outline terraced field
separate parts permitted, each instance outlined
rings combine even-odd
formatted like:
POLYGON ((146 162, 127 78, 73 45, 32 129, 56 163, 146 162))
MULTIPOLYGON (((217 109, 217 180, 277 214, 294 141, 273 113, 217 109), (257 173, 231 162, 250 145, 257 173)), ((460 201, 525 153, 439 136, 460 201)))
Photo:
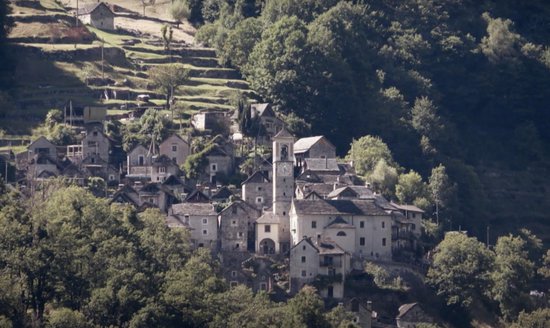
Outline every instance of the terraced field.
MULTIPOLYGON (((137 94, 150 94, 153 104, 164 105, 164 96, 155 89, 148 80, 148 70, 154 66, 180 62, 189 68, 191 77, 188 82, 176 90, 176 107, 187 117, 197 110, 208 109, 231 110, 230 100, 235 93, 252 92, 237 70, 219 66, 215 50, 189 44, 190 34, 171 42, 170 51, 166 50, 162 41, 158 36, 140 32, 137 23, 130 32, 120 28, 115 31, 104 31, 89 27, 77 26, 69 9, 52 0, 31 1, 15 0, 11 3, 13 17, 16 24, 10 36, 17 59, 16 74, 16 98, 18 110, 5 122, 0 122, 0 127, 12 134, 28 134, 31 128, 41 122, 49 109, 63 107, 70 100, 81 106, 103 104, 110 108, 109 114, 126 113, 120 107, 129 103, 137 104, 136 98, 137 94), (56 21, 52 28, 52 20, 56 21)), ((158 21, 169 23, 153 16, 151 22, 163 26, 158 21)), ((136 22, 142 22, 149 17, 140 17, 136 22)), ((181 29, 178 34, 188 33, 181 29)), ((131 18, 124 16, 125 22, 131 18)))

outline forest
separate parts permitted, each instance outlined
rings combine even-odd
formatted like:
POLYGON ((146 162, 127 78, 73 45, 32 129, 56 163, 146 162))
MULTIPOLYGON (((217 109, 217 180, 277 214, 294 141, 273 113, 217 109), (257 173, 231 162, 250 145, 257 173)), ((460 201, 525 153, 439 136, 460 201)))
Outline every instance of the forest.
MULTIPOLYGON (((478 172, 485 167, 514 172, 547 166, 550 143, 547 90, 550 84, 550 49, 546 43, 550 32, 549 5, 543 1, 492 1, 444 0, 378 0, 374 1, 298 0, 263 1, 188 0, 189 17, 198 27, 197 40, 215 48, 224 65, 238 68, 263 101, 273 102, 282 113, 291 114, 311 124, 312 133, 325 135, 334 142, 342 157, 346 154, 350 142, 366 135, 376 135, 388 144, 397 162, 427 178, 432 169, 443 163, 452 180, 457 182, 459 211, 449 216, 448 228, 461 226, 482 236, 495 211, 478 172)), ((525 212, 499 214, 499 216, 524 218, 525 212)), ((547 221, 531 212, 539 223, 547 221)))

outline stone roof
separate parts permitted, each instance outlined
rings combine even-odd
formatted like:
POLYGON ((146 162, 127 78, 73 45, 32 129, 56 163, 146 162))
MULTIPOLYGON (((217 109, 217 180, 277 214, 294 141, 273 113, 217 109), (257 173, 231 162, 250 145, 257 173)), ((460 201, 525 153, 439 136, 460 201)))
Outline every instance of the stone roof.
POLYGON ((326 226, 326 228, 343 229, 355 229, 355 226, 352 225, 345 221, 342 217, 338 216, 338 217, 326 226))
POLYGON ((319 248, 311 241, 311 237, 307 237, 303 236, 305 237, 297 243, 297 244, 292 247, 291 246, 291 250, 299 246, 303 242, 308 244, 312 247, 318 252, 319 252, 319 248))
POLYGON ((280 217, 271 212, 265 212, 264 214, 259 217, 256 221, 256 223, 261 224, 279 224, 280 222, 280 217))
POLYGON ((300 189, 304 195, 306 195, 312 192, 316 193, 320 196, 324 198, 325 197, 331 192, 335 189, 333 184, 319 183, 297 183, 298 188, 300 188, 300 189))
POLYGON ((103 6, 105 6, 114 16, 114 14, 110 8, 109 7, 109 6, 102 2, 98 2, 100 3, 96 3, 84 6, 78 9, 77 15, 85 15, 90 14, 98 8, 98 7, 103 6))
POLYGON ((325 240, 320 242, 318 246, 319 252, 322 255, 339 255, 344 254, 347 252, 345 250, 341 248, 338 244, 332 241, 325 240))
POLYGON ((168 215, 166 218, 166 225, 170 228, 182 228, 184 227, 189 228, 188 225, 187 225, 181 221, 179 217, 171 215, 168 215))
POLYGON ((391 202, 391 205, 395 207, 396 209, 409 212, 423 213, 426 212, 416 206, 412 205, 406 205, 408 204, 401 205, 391 202))
POLYGON ((319 183, 323 182, 321 178, 315 173, 310 170, 307 170, 307 169, 299 175, 296 179, 298 181, 303 181, 310 182, 315 183, 313 182, 319 183))
POLYGON ((282 138, 289 138, 294 139, 294 137, 284 126, 273 138, 273 139, 282 138))
POLYGON ((196 215, 194 216, 206 215, 208 216, 217 215, 217 214, 213 205, 208 203, 181 203, 172 205, 171 209, 171 213, 178 215, 196 215))
POLYGON ((269 183, 271 182, 267 176, 260 171, 256 171, 243 182, 242 181, 242 185, 244 185, 248 183, 269 183))
POLYGON ((314 137, 310 137, 302 138, 296 141, 294 145, 294 153, 297 154, 306 152, 315 144, 324 137, 322 136, 312 136, 314 137))
POLYGON ((199 190, 194 190, 187 196, 185 200, 186 202, 201 203, 208 203, 210 202, 210 198, 205 194, 199 190))
POLYGON ((387 215, 389 214, 375 204, 374 200, 355 199, 351 200, 299 200, 295 199, 293 203, 297 214, 314 214, 337 215, 361 215, 366 216, 383 215, 387 215))
POLYGON ((306 168, 312 171, 323 171, 340 172, 340 168, 338 164, 337 159, 333 158, 306 158, 305 160, 305 164, 306 168))
POLYGON ((399 319, 403 317, 405 315, 413 308, 418 305, 416 304, 418 303, 407 303, 409 304, 404 304, 399 307, 399 312, 397 316, 397 319, 399 319))
POLYGON ((166 155, 162 155, 154 157, 153 156, 152 162, 152 166, 156 167, 159 166, 177 166, 172 159, 171 159, 166 155))
POLYGON ((251 117, 255 117, 256 115, 260 117, 266 115, 275 117, 274 113, 271 108, 271 104, 267 103, 258 103, 254 104, 251 104, 251 117))
POLYGON ((326 196, 329 198, 334 198, 343 195, 349 197, 353 196, 360 199, 374 199, 375 197, 374 192, 369 188, 365 186, 346 186, 334 190, 326 196))
POLYGON ((234 196, 233 192, 226 186, 224 186, 218 190, 211 198, 217 200, 229 199, 232 196, 234 196))

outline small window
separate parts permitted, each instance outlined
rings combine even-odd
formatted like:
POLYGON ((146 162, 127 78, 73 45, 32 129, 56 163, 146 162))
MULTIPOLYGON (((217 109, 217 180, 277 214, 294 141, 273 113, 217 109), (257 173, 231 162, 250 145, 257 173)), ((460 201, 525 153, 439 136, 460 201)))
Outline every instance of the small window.
POLYGON ((98 136, 98 132, 96 131, 94 131, 93 134, 93 136, 98 136))
POLYGON ((262 204, 263 202, 263 197, 256 197, 256 203, 258 204, 262 204))
POLYGON ((177 158, 176 157, 172 157, 172 161, 175 162, 177 162, 177 158))
POLYGON ((365 222, 364 221, 360 221, 360 228, 364 228, 365 226, 365 222))
POLYGON ((260 290, 265 291, 267 291, 267 284, 265 283, 260 283, 260 290))
POLYGON ((159 173, 165 173, 166 171, 166 167, 159 167, 159 173))
POLYGON ((231 271, 231 277, 236 277, 237 275, 237 271, 231 271))
POLYGON ((231 222, 231 226, 237 226, 237 220, 232 220, 231 222))
POLYGON ((304 245, 302 249, 305 251, 306 250, 306 246, 304 245))
POLYGON ((360 245, 361 246, 365 246, 365 239, 364 237, 360 237, 359 241, 360 245))
POLYGON ((189 216, 190 215, 186 214, 185 213, 184 218, 185 223, 189 223, 189 216))
POLYGON ((208 219, 207 218, 203 218, 202 220, 202 224, 204 225, 208 224, 208 219))
POLYGON ((260 187, 259 185, 257 188, 257 191, 261 191, 262 189, 261 185, 260 187))
POLYGON ((203 243, 199 243, 198 246, 198 247, 202 247, 200 248, 204 247, 204 244, 203 243))
POLYGON ((115 180, 115 176, 113 175, 109 175, 109 181, 114 181, 115 180))
POLYGON ((307 274, 306 270, 302 270, 301 275, 302 277, 306 277, 307 275, 307 274))
POLYGON ((202 231, 203 236, 204 235, 207 235, 208 233, 208 232, 206 229, 202 231))
POLYGON ((212 172, 216 172, 217 170, 217 164, 211 164, 211 170, 212 172))
POLYGON ((264 228, 264 232, 268 233, 271 232, 271 226, 269 225, 265 225, 264 228))
POLYGON ((316 221, 312 221, 311 224, 311 228, 317 228, 317 226, 316 221))
POLYGON ((416 229, 416 225, 414 224, 411 225, 411 230, 415 230, 416 229))
POLYGON ((175 152, 177 151, 177 145, 172 145, 172 151, 175 152))
POLYGON ((139 155, 138 160, 138 164, 139 166, 143 166, 144 164, 144 157, 143 155, 139 155))
POLYGON ((232 209, 232 214, 237 214, 238 213, 238 209, 237 206, 233 206, 232 209))
POLYGON ((382 228, 385 228, 385 221, 382 221, 381 226, 382 224, 382 228))
POLYGON ((386 246, 386 238, 383 238, 382 241, 382 246, 386 246))
POLYGON ((284 210, 283 212, 283 216, 286 216, 286 212, 284 210))
POLYGON ((301 262, 304 263, 306 262, 306 257, 304 256, 301 257, 301 262))
POLYGON ((238 237, 241 238, 243 237, 243 232, 238 232, 238 237))
POLYGON ((416 213, 412 213, 412 217, 415 218, 416 218, 416 213))
POLYGON ((339 231, 337 234, 337 236, 346 236, 346 233, 343 231, 339 231))

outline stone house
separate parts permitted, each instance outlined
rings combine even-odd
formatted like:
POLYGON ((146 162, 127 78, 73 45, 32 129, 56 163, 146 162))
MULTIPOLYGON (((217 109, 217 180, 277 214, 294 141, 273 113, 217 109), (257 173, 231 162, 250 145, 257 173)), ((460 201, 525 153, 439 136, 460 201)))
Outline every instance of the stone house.
POLYGON ((217 110, 202 110, 193 115, 191 119, 191 124, 195 129, 200 131, 209 130, 213 130, 217 129, 222 126, 228 126, 230 123, 230 118, 226 112, 217 110))
POLYGON ((263 173, 259 171, 257 171, 243 182, 241 186, 242 199, 260 209, 271 206, 273 199, 272 188, 272 184, 269 178, 263 173))
POLYGON ((281 217, 271 212, 265 212, 261 217, 256 220, 256 236, 255 240, 256 242, 255 249, 258 254, 268 255, 279 254, 283 250, 282 241, 284 238, 282 237, 283 231, 281 217))
POLYGON ((233 165, 233 158, 221 147, 216 145, 209 151, 205 155, 208 161, 208 164, 204 172, 209 179, 209 182, 214 185, 216 185, 220 175, 227 176, 232 173, 233 165))
POLYGON ((103 2, 99 2, 78 9, 77 15, 83 24, 90 25, 99 29, 110 30, 115 30, 114 21, 115 15, 108 5, 103 2))
POLYGON ((57 157, 57 149, 55 145, 43 136, 42 136, 32 142, 27 148, 27 155, 29 163, 36 155, 46 155, 50 157, 55 160, 57 157))
POLYGON ((434 319, 423 311, 418 303, 411 303, 407 304, 404 304, 399 307, 399 312, 396 318, 397 328, 414 328, 421 323, 426 324, 431 324, 436 323, 434 319))
POLYGON ((305 199, 301 200, 295 199, 290 210, 290 229, 293 246, 301 241, 304 235, 315 240, 332 240, 353 256, 359 258, 390 260, 392 255, 391 245, 392 215, 380 207, 372 199, 310 200, 305 199))
POLYGON ((220 212, 218 217, 219 225, 220 247, 222 251, 235 252, 253 251, 254 249, 255 228, 254 223, 261 214, 261 211, 241 200, 238 200, 231 203, 230 205, 220 212))
POLYGON ((352 322, 358 326, 362 328, 369 328, 373 327, 373 322, 372 318, 375 313, 372 309, 372 301, 367 301, 365 305, 359 298, 353 298, 348 301, 344 303, 344 307, 347 311, 352 313, 353 317, 352 322))
POLYGON ((350 254, 348 253, 334 242, 329 240, 319 241, 315 243, 309 237, 304 237, 301 241, 291 248, 290 253, 290 287, 291 293, 296 293, 306 284, 311 284, 316 285, 321 296, 325 298, 335 298, 340 299, 344 297, 344 287, 346 275, 351 271, 351 267, 350 254))
POLYGON ((332 159, 336 158, 336 148, 328 139, 323 136, 315 136, 313 137, 302 138, 296 141, 294 145, 294 154, 296 162, 296 166, 301 167, 304 165, 304 160, 307 158, 322 158, 320 159, 330 158, 332 159))
POLYGON ((127 176, 134 177, 141 177, 143 178, 150 177, 150 173, 148 170, 151 166, 152 157, 150 155, 148 149, 141 145, 136 145, 127 155, 127 176))
POLYGON ((162 212, 167 212, 168 208, 177 201, 176 197, 170 190, 159 183, 149 183, 144 186, 138 191, 139 202, 139 206, 142 206, 147 203, 151 205, 151 207, 155 207, 159 208, 162 212))
POLYGON ((138 208, 140 205, 140 201, 138 192, 135 189, 128 185, 124 185, 116 191, 112 196, 109 203, 129 204, 135 208, 138 208))
POLYGON ((151 160, 151 166, 149 170, 150 176, 151 181, 156 182, 164 182, 169 176, 174 175, 179 175, 180 172, 179 167, 172 159, 165 155, 158 156, 153 156, 151 160))
POLYGON ((183 203, 179 204, 173 204, 169 211, 169 215, 177 217, 182 222, 189 228, 191 236, 191 241, 194 248, 203 247, 207 247, 213 251, 217 249, 218 231, 218 216, 213 205, 208 203, 183 203))
POLYGON ((169 175, 162 183, 162 185, 167 188, 181 201, 185 200, 185 199, 192 191, 178 176, 174 175, 169 175))
POLYGON ((97 155, 103 160, 108 163, 109 162, 110 146, 110 142, 109 138, 105 135, 101 129, 97 127, 93 127, 90 131, 87 131, 86 136, 82 139, 81 143, 82 147, 82 158, 92 155, 97 155))
POLYGON ((177 134, 173 134, 162 142, 159 146, 159 154, 164 155, 171 159, 179 166, 183 164, 190 153, 190 144, 185 140, 178 135, 177 134))
POLYGON ((273 110, 271 104, 267 103, 263 103, 259 104, 253 104, 250 106, 251 114, 251 119, 258 119, 260 124, 263 128, 265 132, 265 135, 261 135, 256 139, 260 145, 271 146, 271 138, 277 134, 284 126, 283 120, 279 119, 273 110))

